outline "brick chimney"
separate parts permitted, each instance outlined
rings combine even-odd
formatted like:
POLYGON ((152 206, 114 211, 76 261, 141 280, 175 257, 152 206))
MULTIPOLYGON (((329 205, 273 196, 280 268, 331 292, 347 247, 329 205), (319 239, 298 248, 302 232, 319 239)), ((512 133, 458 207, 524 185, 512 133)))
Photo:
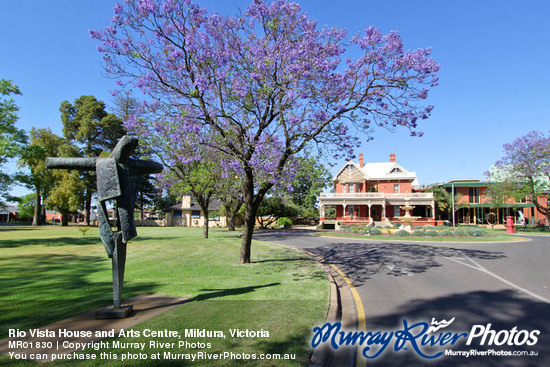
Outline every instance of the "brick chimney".
POLYGON ((191 196, 187 195, 183 195, 182 198, 182 208, 190 208, 191 206, 191 196))
POLYGON ((364 155, 365 154, 361 153, 359 155, 359 164, 360 168, 363 168, 364 166, 364 155))
POLYGON ((395 153, 391 153, 390 156, 390 162, 396 162, 396 155, 395 153))

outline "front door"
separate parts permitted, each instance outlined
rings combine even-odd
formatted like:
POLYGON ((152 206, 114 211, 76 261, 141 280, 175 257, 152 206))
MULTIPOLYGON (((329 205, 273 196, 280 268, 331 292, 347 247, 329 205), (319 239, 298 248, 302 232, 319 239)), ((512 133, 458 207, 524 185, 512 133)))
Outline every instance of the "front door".
POLYGON ((381 221, 381 207, 379 206, 372 206, 371 209, 371 216, 373 219, 373 221, 381 221))

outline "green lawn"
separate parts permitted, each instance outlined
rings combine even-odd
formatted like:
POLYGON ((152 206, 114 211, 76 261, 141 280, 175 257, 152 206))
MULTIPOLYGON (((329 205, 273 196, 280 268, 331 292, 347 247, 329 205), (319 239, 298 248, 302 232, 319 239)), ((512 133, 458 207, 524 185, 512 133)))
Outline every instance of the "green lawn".
MULTIPOLYGON (((326 315, 329 297, 329 287, 325 274, 316 263, 303 255, 278 245, 262 242, 254 242, 252 248, 252 264, 238 265, 240 244, 239 232, 229 232, 225 230, 211 230, 209 240, 202 239, 202 229, 174 228, 138 228, 139 236, 129 243, 125 280, 124 298, 142 294, 150 294, 190 298, 192 301, 136 326, 133 330, 177 330, 183 333, 184 329, 228 330, 233 328, 270 331, 270 338, 212 339, 212 347, 206 352, 297 353, 297 360, 286 365, 307 365, 310 352, 308 345, 313 327, 322 323, 326 315)), ((60 228, 0 227, 0 338, 5 338, 9 328, 27 329, 44 325, 88 310, 106 305, 112 301, 111 266, 95 228, 83 235, 76 227, 60 228)), ((16 362, 0 356, 0 365, 29 365, 24 362, 16 362)), ((101 365, 136 365, 136 360, 127 363, 102 361, 101 365)), ((139 360, 140 365, 159 365, 155 360, 139 360)), ((274 363, 264 361, 256 365, 284 365, 281 360, 274 363)), ((215 365, 233 365, 235 361, 221 360, 215 365)), ((148 341, 144 338, 120 338, 126 341, 148 341)), ((162 365, 189 365, 179 360, 162 365)), ((203 361, 191 365, 212 365, 212 361, 203 361)), ((184 353, 187 351, 176 348, 173 353, 184 353)), ((97 365, 97 362, 79 363, 83 365, 97 365)), ((168 350, 149 350, 151 354, 168 350)), ((61 361, 52 365, 68 363, 61 361)))

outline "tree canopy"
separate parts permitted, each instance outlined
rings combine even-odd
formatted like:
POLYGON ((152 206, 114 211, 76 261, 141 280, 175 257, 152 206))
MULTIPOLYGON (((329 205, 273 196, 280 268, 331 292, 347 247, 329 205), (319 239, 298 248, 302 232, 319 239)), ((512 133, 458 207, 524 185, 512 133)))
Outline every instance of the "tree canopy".
POLYGON ((256 211, 267 193, 279 180, 292 178, 293 170, 289 167, 295 154, 315 148, 333 153, 335 157, 352 156, 354 147, 360 144, 357 130, 370 136, 375 126, 404 127, 417 136, 417 122, 429 116, 433 107, 422 105, 430 88, 437 84, 436 74, 440 67, 430 56, 430 49, 406 50, 397 31, 385 35, 373 26, 347 40, 345 31, 334 27, 321 28, 303 12, 298 4, 284 0, 268 2, 256 0, 240 15, 227 17, 211 12, 187 0, 129 0, 115 6, 111 25, 100 31, 92 30, 90 35, 101 43, 97 48, 103 55, 106 71, 117 79, 117 84, 123 87, 129 85, 139 88, 148 98, 142 105, 139 118, 130 119, 126 126, 140 134, 169 134, 172 146, 182 145, 182 139, 192 139, 195 144, 207 145, 223 153, 242 174, 242 188, 245 210, 245 226, 241 250, 241 263, 250 262, 250 251, 256 211), (357 59, 346 58, 347 44, 359 50, 361 55, 357 59), (142 118, 146 114, 157 117, 142 118), (194 138, 188 132, 197 132, 194 138))
POLYGON ((64 139, 52 133, 50 129, 45 128, 37 129, 33 127, 30 132, 30 144, 22 150, 21 156, 19 160, 19 165, 28 167, 30 172, 27 174, 18 173, 17 177, 18 181, 22 183, 28 188, 33 190, 35 200, 34 204, 33 225, 41 225, 42 221, 43 209, 42 204, 55 184, 55 176, 52 170, 46 168, 45 161, 47 157, 56 157, 63 151, 62 147, 66 142, 64 139))
MULTIPOLYGON (((21 91, 12 81, 8 80, 0 79, 0 167, 7 162, 8 159, 16 157, 24 146, 27 140, 25 133, 22 129, 18 129, 15 125, 18 118, 17 113, 19 110, 12 96, 17 95, 21 95, 21 91)), ((0 172, 0 204, 2 204, 1 198, 5 196, 12 181, 10 177, 3 168, 0 172)))
MULTIPOLYGON (((78 156, 85 157, 99 157, 102 153, 111 151, 116 145, 119 139, 125 135, 125 130, 121 119, 111 113, 106 112, 104 102, 98 100, 93 96, 82 95, 73 102, 63 101, 60 107, 61 117, 63 124, 63 133, 68 142, 79 149, 78 156)), ((81 175, 85 189, 85 212, 88 225, 90 216, 92 196, 95 191, 96 186, 94 173, 83 171, 81 175)))
POLYGON ((487 174, 488 179, 491 183, 489 195, 501 201, 511 198, 517 200, 526 199, 533 204, 540 213, 550 219, 550 212, 548 204, 550 197, 550 132, 546 134, 537 131, 533 131, 516 139, 511 143, 503 144, 504 156, 499 160, 495 164, 487 174))

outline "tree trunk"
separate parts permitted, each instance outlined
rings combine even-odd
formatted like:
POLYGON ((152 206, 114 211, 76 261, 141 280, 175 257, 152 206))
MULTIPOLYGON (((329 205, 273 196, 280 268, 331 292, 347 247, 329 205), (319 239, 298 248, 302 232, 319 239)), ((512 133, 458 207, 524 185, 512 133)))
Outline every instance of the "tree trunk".
POLYGON ((140 220, 143 221, 144 221, 144 213, 143 196, 143 190, 140 190, 140 220))
POLYGON ((238 200, 227 200, 223 201, 223 199, 222 199, 226 217, 228 222, 227 221, 229 231, 235 231, 235 223, 237 215, 238 212, 242 205, 242 201, 238 200))
POLYGON ((208 238, 209 224, 209 220, 208 215, 209 217, 209 211, 203 209, 204 216, 203 233, 203 238, 208 238))
POLYGON ((61 222, 63 223, 60 225, 64 226, 68 226, 68 218, 69 220, 68 216, 70 216, 66 213, 62 213, 61 222))
POLYGON ((235 231, 235 222, 236 214, 233 214, 228 216, 228 230, 231 231, 235 231))
POLYGON ((41 193, 40 189, 36 188, 35 195, 35 202, 33 218, 32 226, 39 226, 42 224, 41 219, 42 208, 41 203, 41 193))
MULTIPOLYGON (((47 213, 46 208, 43 204, 41 208, 42 209, 40 215, 40 220, 42 224, 46 223, 46 215, 47 213)), ((45 202, 45 199, 44 200, 45 202)))
POLYGON ((87 194, 85 206, 85 215, 86 225, 89 226, 90 226, 90 221, 91 203, 92 195, 91 191, 87 190, 86 194, 87 194))
POLYGON ((253 178, 251 170, 245 170, 243 185, 245 212, 244 225, 244 229, 242 237, 240 257, 240 264, 251 263, 251 245, 255 224, 257 208, 255 208, 254 201, 254 187, 253 178))

